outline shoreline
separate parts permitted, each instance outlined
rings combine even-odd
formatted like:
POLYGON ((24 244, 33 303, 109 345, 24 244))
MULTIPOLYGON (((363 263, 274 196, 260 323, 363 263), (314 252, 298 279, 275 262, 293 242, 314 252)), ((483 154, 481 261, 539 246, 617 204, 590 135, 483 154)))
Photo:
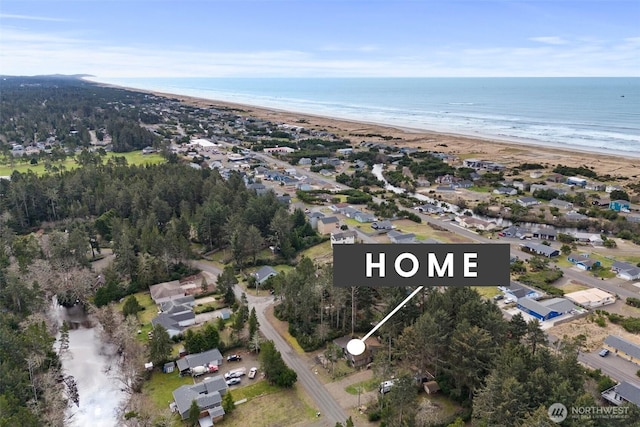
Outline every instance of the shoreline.
POLYGON ((277 123, 298 124, 310 129, 325 129, 342 137, 350 139, 355 146, 360 142, 354 134, 369 135, 377 134, 393 138, 388 140, 363 136, 368 141, 385 143, 402 147, 411 147, 454 154, 462 158, 478 157, 510 165, 526 163, 540 163, 546 166, 561 164, 569 166, 587 166, 601 175, 623 176, 629 178, 640 178, 640 152, 630 152, 563 147, 559 148, 542 142, 524 139, 498 138, 480 135, 470 135, 446 131, 432 130, 395 124, 329 116, 317 113, 298 112, 285 109, 240 103, 189 95, 117 85, 86 79, 95 84, 156 95, 200 107, 229 109, 237 111, 239 115, 247 115, 277 123))

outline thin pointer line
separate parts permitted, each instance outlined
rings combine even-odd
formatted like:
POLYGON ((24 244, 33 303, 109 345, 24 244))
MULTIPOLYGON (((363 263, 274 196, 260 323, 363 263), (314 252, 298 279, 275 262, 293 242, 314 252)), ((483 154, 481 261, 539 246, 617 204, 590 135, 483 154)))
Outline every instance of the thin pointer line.
POLYGON ((423 286, 420 286, 414 290, 410 295, 406 297, 404 301, 403 301, 386 316, 368 333, 360 340, 364 342, 367 339, 378 329, 398 311, 411 299, 419 292, 423 289, 423 286))

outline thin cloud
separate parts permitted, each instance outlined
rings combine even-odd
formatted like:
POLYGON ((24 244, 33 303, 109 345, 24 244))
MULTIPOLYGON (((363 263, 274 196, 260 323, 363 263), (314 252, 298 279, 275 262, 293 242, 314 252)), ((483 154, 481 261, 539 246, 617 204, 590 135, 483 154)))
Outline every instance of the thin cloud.
POLYGON ((556 36, 542 36, 540 37, 535 37, 529 38, 529 40, 545 44, 556 45, 563 45, 568 44, 568 41, 560 37, 556 36))
POLYGON ((28 20, 35 21, 61 22, 70 22, 71 20, 64 18, 60 18, 40 16, 26 15, 14 14, 10 14, 0 13, 0 19, 28 20))

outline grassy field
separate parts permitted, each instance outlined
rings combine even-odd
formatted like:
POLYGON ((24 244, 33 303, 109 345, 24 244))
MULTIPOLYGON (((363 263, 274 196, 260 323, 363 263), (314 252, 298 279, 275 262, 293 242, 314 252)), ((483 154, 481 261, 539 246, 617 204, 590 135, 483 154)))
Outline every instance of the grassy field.
POLYGON ((270 384, 265 380, 260 380, 244 387, 237 388, 232 391, 233 400, 236 402, 245 399, 250 400, 262 396, 274 393, 281 391, 281 389, 275 386, 270 384))
MULTIPOLYGON (((223 420, 215 424, 217 425, 231 427, 260 426, 287 426, 304 423, 310 423, 315 416, 315 410, 301 398, 301 392, 297 386, 291 389, 278 390, 275 392, 257 397, 252 399, 248 402, 237 406, 232 414, 225 416, 223 420)), ((233 391, 234 400, 237 400, 236 395, 241 389, 233 391)))
MULTIPOLYGON (((143 155, 141 150, 127 153, 108 153, 103 159, 104 164, 110 159, 116 157, 124 157, 129 165, 157 164, 164 163, 165 159, 159 154, 155 154, 143 155)), ((36 174, 40 175, 45 173, 44 161, 37 165, 33 165, 28 161, 16 161, 13 166, 7 162, 0 163, 0 176, 10 176, 15 171, 25 173, 30 170, 36 174)), ((53 162, 52 166, 69 170, 79 167, 74 158, 70 157, 63 161, 57 162, 53 162)))
POLYGON ((474 289, 482 296, 488 299, 490 299, 497 295, 501 293, 497 288, 496 286, 475 286, 471 288, 474 289))
POLYGON ((570 281, 562 285, 556 286, 565 292, 565 294, 568 293, 579 291, 587 289, 590 289, 590 287, 579 284, 572 281, 570 281))
POLYGON ((358 388, 360 388, 360 392, 367 392, 372 391, 378 388, 380 383, 380 379, 372 378, 367 380, 347 386, 345 389, 346 392, 353 395, 358 395, 358 388))
POLYGON ((172 391, 183 385, 193 385, 193 380, 190 376, 181 377, 177 371, 167 374, 156 371, 154 371, 150 380, 145 382, 143 388, 143 393, 148 396, 158 410, 165 410, 173 399, 172 391))
POLYGON ((300 253, 300 258, 305 256, 313 260, 328 258, 332 258, 332 249, 330 241, 326 241, 305 250, 300 253))

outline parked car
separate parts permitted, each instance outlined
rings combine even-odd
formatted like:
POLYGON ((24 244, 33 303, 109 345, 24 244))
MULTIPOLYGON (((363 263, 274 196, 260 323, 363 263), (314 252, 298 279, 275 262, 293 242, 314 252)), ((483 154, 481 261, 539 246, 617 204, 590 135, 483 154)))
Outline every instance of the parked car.
POLYGON ((254 379, 257 373, 257 369, 256 367, 252 367, 249 372, 248 377, 250 379, 254 379))
POLYGON ((233 361, 240 361, 242 360, 241 356, 236 354, 232 354, 232 355, 227 356, 227 360, 228 362, 233 361))
POLYGON ((500 294, 496 295, 492 298, 497 301, 500 300, 504 299, 504 296, 500 294))
POLYGON ((241 380, 240 378, 231 378, 226 381, 226 384, 229 386, 240 384, 241 380))
POLYGON ((602 357, 606 357, 609 353, 610 351, 607 349, 603 349, 597 354, 602 357))

